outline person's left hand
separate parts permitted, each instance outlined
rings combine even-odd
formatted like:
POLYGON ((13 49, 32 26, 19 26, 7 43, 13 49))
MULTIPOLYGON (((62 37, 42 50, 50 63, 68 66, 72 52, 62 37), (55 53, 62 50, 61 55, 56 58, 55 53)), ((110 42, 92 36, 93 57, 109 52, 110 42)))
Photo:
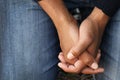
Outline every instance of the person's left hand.
POLYGON ((102 12, 103 11, 95 7, 91 14, 81 23, 79 30, 79 39, 77 44, 71 48, 68 54, 67 53, 67 58, 69 59, 73 59, 78 57, 82 54, 83 54, 84 51, 88 51, 93 57, 96 57, 99 46, 102 39, 102 35, 104 31, 106 25, 109 19, 109 17, 105 14, 102 12))

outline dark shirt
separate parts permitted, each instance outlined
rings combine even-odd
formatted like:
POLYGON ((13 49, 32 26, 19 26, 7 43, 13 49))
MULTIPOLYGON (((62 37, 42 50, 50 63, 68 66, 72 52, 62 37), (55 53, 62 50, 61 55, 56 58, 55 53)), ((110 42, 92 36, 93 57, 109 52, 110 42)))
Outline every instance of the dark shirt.
POLYGON ((94 5, 101 9, 104 13, 111 17, 112 16, 113 16, 120 7, 120 0, 96 0, 94 5))
MULTIPOLYGON (((113 16, 120 7, 120 0, 95 0, 94 3, 95 6, 99 8, 107 15, 111 17, 113 16)), ((37 1, 42 1, 40 0, 34 0, 37 1)))

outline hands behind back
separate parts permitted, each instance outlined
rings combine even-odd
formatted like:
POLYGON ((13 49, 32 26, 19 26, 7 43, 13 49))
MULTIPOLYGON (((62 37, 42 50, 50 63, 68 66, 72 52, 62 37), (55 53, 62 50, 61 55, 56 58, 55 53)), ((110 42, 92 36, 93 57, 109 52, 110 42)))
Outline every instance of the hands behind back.
MULTIPOLYGON (((83 38, 84 41, 88 40, 90 42, 86 36, 92 35, 94 36, 95 34, 94 33, 90 33, 89 28, 93 28, 93 24, 91 23, 87 20, 85 20, 84 22, 83 20, 82 26, 83 24, 83 29, 82 27, 78 29, 78 28, 75 22, 68 23, 70 24, 66 26, 69 26, 67 28, 62 30, 62 29, 58 31, 58 33, 59 35, 61 48, 63 52, 62 57, 65 57, 63 58, 62 58, 63 59, 65 63, 63 63, 64 65, 64 67, 63 67, 59 65, 64 71, 69 72, 75 73, 82 72, 86 74, 93 74, 103 72, 103 69, 101 68, 96 69, 97 67, 91 64, 93 63, 93 62, 97 64, 96 60, 94 59, 93 55, 92 55, 86 50, 83 52, 81 56, 75 58, 70 60, 70 59, 67 58, 67 54, 69 51, 70 50, 71 52, 71 48, 73 48, 72 51, 73 49, 77 52, 76 50, 79 48, 79 41, 83 40, 79 38, 83 38), (68 64, 69 62, 70 64, 69 66, 72 66, 72 68, 70 69, 67 67, 65 69, 65 65, 66 61, 68 66, 68 64), (71 64, 76 65, 75 64, 77 65, 77 69, 75 66, 74 69, 71 69, 74 67, 71 64), (91 67, 91 68, 86 67, 88 66, 91 67), (92 67, 94 69, 91 69, 92 67), (88 27, 86 26, 89 25, 88 27), (92 70, 95 69, 97 70, 92 70), (82 28, 82 32, 81 30, 82 28), (76 47, 73 47, 74 46, 76 47)), ((87 43, 89 42, 85 42, 83 46, 87 43)), ((90 32, 95 32, 93 31, 97 29, 95 29, 92 31, 90 32)), ((88 51, 92 52, 91 49, 88 51)), ((98 59, 100 57, 97 57, 97 61, 98 59)), ((67 25, 63 25, 65 26, 67 25)), ((61 59, 61 58, 58 58, 60 59, 61 59)))
MULTIPOLYGON (((67 51, 69 51, 68 55, 67 52, 64 53, 64 50, 63 48, 62 50, 64 54, 64 58, 65 61, 73 64, 74 62, 74 67, 75 69, 75 64, 79 64, 79 66, 77 70, 77 71, 73 69, 74 70, 70 71, 69 67, 68 66, 72 66, 67 64, 67 65, 66 69, 65 66, 65 62, 63 66, 60 64, 59 65, 64 71, 68 72, 76 72, 76 73, 84 71, 85 65, 86 65, 94 69, 98 67, 95 66, 97 66, 95 61, 94 59, 95 57, 97 58, 96 60, 100 59, 96 57, 97 56, 98 56, 97 52, 99 47, 99 43, 100 44, 103 32, 104 32, 105 26, 109 18, 108 16, 104 14, 101 10, 95 7, 93 11, 90 16, 89 16, 84 20, 80 26, 78 34, 76 32, 75 34, 79 38, 74 37, 75 41, 72 41, 75 43, 71 44, 71 45, 67 51), (68 70, 66 71, 67 67, 68 68, 68 70), (70 48, 72 46, 74 47, 70 48), (80 60, 82 61, 79 61, 80 60)), ((102 67, 100 70, 99 68, 95 71, 99 71, 95 73, 104 72, 103 71, 102 67)), ((88 71, 84 73, 88 74, 86 73, 89 72, 87 73, 91 72, 87 69, 88 71)), ((93 74, 94 72, 94 71, 90 73, 91 74, 93 74)), ((67 48, 68 46, 63 46, 67 48)), ((73 31, 72 33, 74 34, 73 31)), ((74 39, 69 39, 72 40, 74 39)), ((66 43, 67 45, 67 40, 66 43)), ((72 36, 71 34, 70 36, 72 36)), ((69 34, 69 31, 68 32, 69 34)))

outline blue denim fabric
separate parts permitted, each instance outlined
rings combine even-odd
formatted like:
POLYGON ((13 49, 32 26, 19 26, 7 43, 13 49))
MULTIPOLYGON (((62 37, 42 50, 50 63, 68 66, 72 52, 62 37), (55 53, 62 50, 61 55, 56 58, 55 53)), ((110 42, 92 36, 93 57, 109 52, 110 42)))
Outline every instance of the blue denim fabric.
POLYGON ((96 80, 120 80, 120 8, 119 11, 114 15, 116 16, 112 17, 106 28, 103 38, 103 39, 101 46, 102 52, 101 63, 100 61, 101 66, 105 68, 105 72, 103 74, 99 74, 96 76, 96 80))
POLYGON ((46 14, 38 5, 38 4, 31 0, 0 0, 0 80, 54 80, 56 79, 58 70, 56 65, 58 61, 57 56, 60 50, 58 37, 57 34, 56 30, 52 22, 48 16, 46 14))

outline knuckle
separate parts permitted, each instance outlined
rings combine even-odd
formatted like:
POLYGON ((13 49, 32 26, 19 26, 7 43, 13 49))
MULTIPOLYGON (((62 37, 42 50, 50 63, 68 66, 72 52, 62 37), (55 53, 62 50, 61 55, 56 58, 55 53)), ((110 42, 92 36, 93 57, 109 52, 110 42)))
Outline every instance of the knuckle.
POLYGON ((77 48, 76 50, 72 50, 73 55, 77 57, 78 55, 79 57, 79 50, 77 48))
POLYGON ((90 65, 93 61, 94 63, 94 59, 87 53, 85 53, 81 55, 80 58, 84 64, 90 65))

